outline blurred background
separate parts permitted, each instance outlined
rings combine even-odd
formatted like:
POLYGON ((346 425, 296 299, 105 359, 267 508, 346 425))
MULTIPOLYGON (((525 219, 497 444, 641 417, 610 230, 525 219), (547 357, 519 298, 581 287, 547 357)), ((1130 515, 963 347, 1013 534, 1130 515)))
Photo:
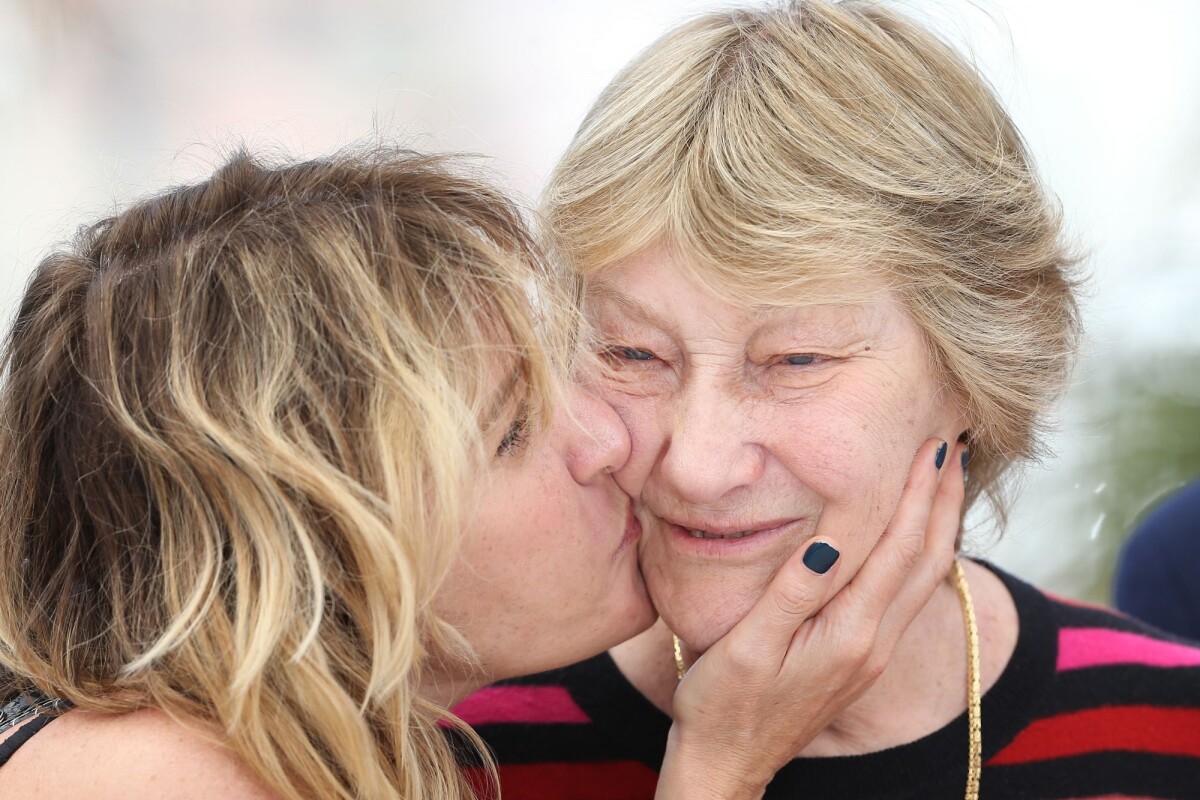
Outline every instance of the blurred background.
MULTIPOLYGON (((714 4, 689 0, 610 0, 599 4, 542 0, 413 2, 409 0, 213 0, 165 3, 158 0, 0 0, 0 309, 6 324, 35 261, 79 226, 146 192, 205 175, 236 145, 290 155, 318 155, 349 143, 381 137, 422 149, 478 152, 507 188, 531 200, 592 100, 616 70, 667 27, 714 4)), ((1086 320, 1091 337, 1045 462, 1029 470, 1007 533, 1000 540, 984 521, 976 520, 969 549, 1069 597, 1107 602, 1114 555, 1130 529, 1158 500, 1200 473, 1200 4, 1191 0, 906 0, 901 6, 928 20, 973 58, 995 86, 1031 145, 1047 181, 1064 205, 1071 232, 1091 255, 1086 320)))

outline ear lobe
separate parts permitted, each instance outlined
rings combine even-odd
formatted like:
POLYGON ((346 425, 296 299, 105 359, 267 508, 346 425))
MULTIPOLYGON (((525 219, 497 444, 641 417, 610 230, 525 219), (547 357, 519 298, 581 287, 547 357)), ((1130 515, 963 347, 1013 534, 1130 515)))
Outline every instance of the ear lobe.
POLYGON ((973 440, 974 419, 970 413, 966 395, 961 391, 954 391, 949 410, 953 416, 950 429, 960 431, 956 441, 970 445, 973 440))

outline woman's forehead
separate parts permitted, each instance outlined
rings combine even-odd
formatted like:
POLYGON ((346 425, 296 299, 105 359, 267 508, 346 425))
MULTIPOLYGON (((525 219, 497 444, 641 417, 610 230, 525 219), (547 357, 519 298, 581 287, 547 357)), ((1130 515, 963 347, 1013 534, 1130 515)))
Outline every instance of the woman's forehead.
POLYGON ((698 287, 707 293, 754 311, 761 311, 817 305, 857 304, 870 303, 892 293, 894 271, 870 261, 825 258, 790 261, 783 264, 720 261, 661 240, 622 259, 588 271, 584 278, 585 290, 592 293, 621 295, 632 293, 642 296, 658 291, 671 292, 684 285, 698 287))
POLYGON ((828 291, 805 292, 790 302, 781 299, 766 303, 747 300, 702 285, 687 273, 677 269, 654 267, 641 271, 627 265, 620 269, 609 270, 588 280, 584 296, 586 313, 601 321, 616 320, 655 327, 670 332, 681 332, 684 327, 731 328, 753 336, 793 332, 798 328, 810 333, 874 332, 904 314, 902 305, 880 282, 864 279, 857 291, 847 292, 831 286, 828 291))

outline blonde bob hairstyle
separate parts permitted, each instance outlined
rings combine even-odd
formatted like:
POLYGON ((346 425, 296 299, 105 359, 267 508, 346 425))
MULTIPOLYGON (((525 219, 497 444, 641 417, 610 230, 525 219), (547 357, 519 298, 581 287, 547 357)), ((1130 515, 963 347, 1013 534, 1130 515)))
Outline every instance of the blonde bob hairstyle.
POLYGON ((554 406, 565 350, 544 347, 557 325, 532 307, 527 290, 547 272, 517 209, 487 185, 454 174, 443 159, 377 149, 270 168, 238 153, 202 183, 166 192, 86 229, 72 246, 42 260, 29 283, 4 351, 5 381, 0 396, 0 657, 6 692, 32 690, 104 713, 152 707, 214 727, 270 788, 287 798, 455 798, 472 796, 441 726, 451 715, 414 691, 433 664, 470 657, 466 644, 434 613, 432 601, 454 555, 494 410, 520 403, 538 420, 554 406))
POLYGON ((586 278, 650 247, 671 247, 706 286, 737 301, 775 306, 861 301, 886 289, 899 298, 920 329, 948 391, 958 392, 969 415, 972 459, 967 506, 986 496, 1002 527, 1006 509, 1002 478, 1013 461, 1039 454, 1039 430, 1051 401, 1064 389, 1079 334, 1073 255, 1063 238, 1059 208, 1041 185, 1023 141, 985 80, 956 51, 917 23, 878 2, 811 2, 710 13, 669 32, 629 64, 600 95, 549 182, 543 202, 553 248, 586 278))

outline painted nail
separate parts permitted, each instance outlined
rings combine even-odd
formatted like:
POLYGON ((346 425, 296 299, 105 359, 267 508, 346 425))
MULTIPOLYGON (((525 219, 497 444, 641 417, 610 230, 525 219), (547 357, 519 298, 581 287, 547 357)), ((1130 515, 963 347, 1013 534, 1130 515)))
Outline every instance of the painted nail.
POLYGON ((803 557, 803 564, 817 574, 825 574, 836 562, 840 555, 839 551, 824 542, 817 542, 809 546, 803 557))
POLYGON ((966 470, 970 461, 970 450, 964 449, 961 456, 961 464, 964 471, 966 470))
POLYGON ((935 462, 936 469, 941 469, 944 463, 948 450, 948 445, 946 442, 942 442, 936 453, 935 462))

